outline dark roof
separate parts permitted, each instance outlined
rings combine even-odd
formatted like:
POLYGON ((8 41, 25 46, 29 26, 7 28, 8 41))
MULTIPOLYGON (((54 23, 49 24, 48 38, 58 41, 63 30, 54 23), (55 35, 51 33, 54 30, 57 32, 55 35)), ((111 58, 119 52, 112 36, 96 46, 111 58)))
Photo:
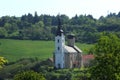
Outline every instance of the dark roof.
POLYGON ((56 34, 57 37, 58 35, 61 36, 61 35, 63 32, 64 31, 60 28, 63 27, 61 25, 61 21, 59 15, 58 18, 58 26, 56 34))
POLYGON ((76 36, 74 34, 70 34, 68 35, 67 36, 68 39, 72 39, 76 36))

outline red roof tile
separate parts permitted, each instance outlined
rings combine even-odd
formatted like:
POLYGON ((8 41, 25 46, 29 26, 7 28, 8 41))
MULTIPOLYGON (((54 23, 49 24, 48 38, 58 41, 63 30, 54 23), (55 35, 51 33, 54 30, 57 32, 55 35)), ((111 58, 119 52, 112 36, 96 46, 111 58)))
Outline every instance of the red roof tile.
POLYGON ((84 62, 94 59, 94 55, 90 54, 88 55, 83 55, 82 58, 83 62, 84 62))

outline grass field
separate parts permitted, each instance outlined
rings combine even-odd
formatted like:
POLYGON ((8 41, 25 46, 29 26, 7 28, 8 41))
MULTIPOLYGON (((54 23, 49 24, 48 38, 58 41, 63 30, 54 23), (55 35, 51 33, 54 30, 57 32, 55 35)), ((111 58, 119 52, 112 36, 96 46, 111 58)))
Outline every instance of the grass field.
MULTIPOLYGON (((22 58, 33 58, 37 57, 39 59, 45 59, 51 57, 52 57, 54 49, 54 41, 40 41, 24 40, 20 40, 4 39, 0 39, 0 56, 2 56, 6 58, 7 60, 11 62, 12 61, 14 61, 18 60, 22 58)), ((76 45, 84 52, 82 53, 87 53, 87 52, 93 45, 84 44, 76 43, 76 45)))

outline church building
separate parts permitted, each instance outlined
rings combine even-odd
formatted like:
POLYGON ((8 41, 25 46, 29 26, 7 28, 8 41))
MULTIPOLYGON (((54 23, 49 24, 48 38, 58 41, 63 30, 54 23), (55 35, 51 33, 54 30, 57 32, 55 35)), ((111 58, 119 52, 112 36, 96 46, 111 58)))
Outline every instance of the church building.
POLYGON ((75 36, 72 34, 71 34, 67 36, 67 39, 68 41, 66 46, 65 42, 65 38, 62 28, 61 30, 62 25, 61 27, 60 17, 58 20, 58 26, 55 38, 55 44, 54 59, 54 66, 56 69, 67 68, 80 68, 82 65, 83 64, 82 59, 82 51, 76 46, 75 45, 75 36))

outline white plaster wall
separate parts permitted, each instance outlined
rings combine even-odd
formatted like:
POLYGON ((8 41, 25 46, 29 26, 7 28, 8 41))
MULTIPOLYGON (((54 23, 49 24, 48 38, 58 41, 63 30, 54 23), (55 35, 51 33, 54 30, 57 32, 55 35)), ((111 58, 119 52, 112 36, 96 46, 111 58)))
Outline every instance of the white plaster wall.
POLYGON ((58 68, 59 68, 58 64, 60 64, 60 68, 64 68, 64 50, 65 40, 64 35, 60 35, 62 36, 56 36, 55 39, 55 67, 58 68), (59 43, 58 41, 59 38, 59 43), (59 46, 59 51, 58 49, 59 46))

